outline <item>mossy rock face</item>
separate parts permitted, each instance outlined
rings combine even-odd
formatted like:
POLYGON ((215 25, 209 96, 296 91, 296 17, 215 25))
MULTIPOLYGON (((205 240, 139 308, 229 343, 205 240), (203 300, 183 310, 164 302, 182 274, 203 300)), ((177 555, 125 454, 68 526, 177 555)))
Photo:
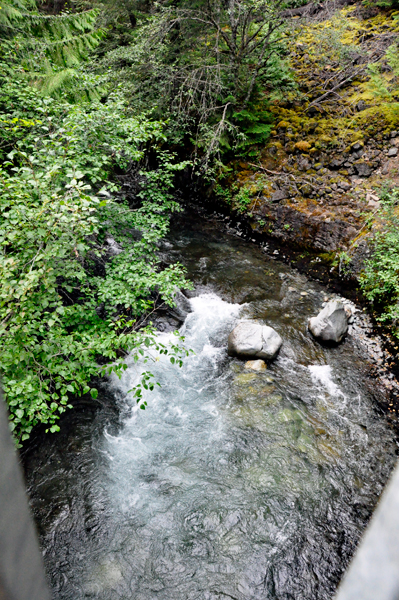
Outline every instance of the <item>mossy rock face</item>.
MULTIPOLYGON (((367 187, 377 188, 384 182, 386 169, 396 177, 396 166, 384 158, 390 147, 390 132, 399 129, 399 103, 395 95, 383 99, 372 93, 370 76, 365 68, 355 81, 348 80, 339 89, 339 95, 325 95, 347 63, 342 53, 333 60, 332 56, 340 48, 345 55, 359 45, 359 55, 366 57, 378 46, 381 35, 399 33, 399 19, 393 22, 390 10, 375 8, 378 14, 367 17, 355 7, 347 7, 317 22, 301 23, 298 33, 298 44, 292 43, 288 45, 293 76, 296 80, 296 89, 286 91, 283 97, 271 99, 268 109, 273 118, 271 137, 263 148, 259 148, 259 164, 264 180, 254 195, 254 164, 235 179, 231 176, 229 185, 246 188, 251 200, 242 212, 250 219, 249 225, 264 235, 316 252, 323 263, 330 265, 331 273, 336 274, 334 254, 345 248, 356 231, 368 234, 364 227, 366 217, 362 200, 368 192, 367 187), (360 178, 354 188, 355 177, 360 178), (332 53, 327 51, 332 46, 332 53)), ((382 69, 382 75, 391 87, 392 73, 382 69)), ((237 158, 232 164, 237 164, 243 158, 237 158)))
POLYGON ((311 146, 311 145, 309 142, 305 141, 299 141, 295 143, 295 148, 300 151, 302 152, 306 152, 310 150, 311 146))
POLYGON ((312 186, 309 184, 305 184, 301 186, 300 190, 304 197, 309 197, 312 192, 312 186))

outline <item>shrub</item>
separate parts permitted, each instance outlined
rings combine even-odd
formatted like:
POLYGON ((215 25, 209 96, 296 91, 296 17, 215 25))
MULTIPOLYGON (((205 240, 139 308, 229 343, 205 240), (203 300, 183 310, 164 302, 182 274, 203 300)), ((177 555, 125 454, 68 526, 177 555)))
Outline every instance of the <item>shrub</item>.
POLYGON ((397 325, 399 317, 399 218, 397 211, 399 200, 399 191, 397 190, 385 194, 379 216, 383 227, 375 233, 372 243, 372 257, 365 262, 365 269, 360 284, 368 300, 373 303, 379 315, 378 320, 384 322, 392 322, 397 325))
MULTIPOLYGON (((161 270, 156 253, 157 241, 167 232, 170 213, 179 209, 170 192, 175 171, 184 168, 186 163, 173 164, 172 156, 158 152, 158 167, 152 171, 141 171, 135 207, 109 197, 118 190, 111 173, 117 168, 122 169, 141 159, 146 142, 154 145, 163 138, 161 123, 130 116, 123 101, 116 94, 106 102, 72 106, 44 98, 21 82, 12 85, 6 80, 2 80, 0 99, 13 109, 0 114, 3 129, 2 146, 8 153, 0 172, 0 337, 2 349, 0 372, 11 415, 11 426, 19 443, 27 439, 35 424, 45 423, 52 432, 59 430, 56 421, 70 404, 69 395, 98 392, 90 383, 93 376, 112 371, 119 373, 125 368, 124 357, 131 351, 136 361, 145 354, 145 347, 172 354, 171 360, 181 362, 181 353, 176 344, 169 350, 157 343, 151 326, 141 328, 142 319, 154 307, 149 295, 156 291, 170 305, 177 286, 186 285, 182 267, 177 264, 161 270), (107 259, 104 242, 107 235, 112 235, 122 251, 111 260, 107 259), (133 237, 131 231, 141 231, 139 236, 133 237)), ((151 373, 145 372, 141 380, 144 387, 151 387, 151 373)), ((143 408, 140 385, 133 392, 143 408)))

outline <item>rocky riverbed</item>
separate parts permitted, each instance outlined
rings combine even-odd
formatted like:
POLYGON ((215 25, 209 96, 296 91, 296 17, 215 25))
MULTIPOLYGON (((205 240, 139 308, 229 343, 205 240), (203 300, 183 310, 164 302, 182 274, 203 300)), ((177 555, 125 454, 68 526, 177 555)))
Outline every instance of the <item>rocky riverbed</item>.
MULTIPOLYGON (((303 249, 293 248, 287 239, 280 243, 268 235, 254 231, 245 215, 234 215, 225 210, 213 211, 214 203, 212 199, 204 202, 188 201, 186 217, 207 221, 229 235, 245 240, 261 248, 262 252, 273 260, 284 262, 294 267, 297 271, 327 286, 323 298, 322 308, 329 301, 341 301, 351 314, 348 332, 352 340, 367 357, 367 367, 371 379, 378 390, 378 402, 381 408, 387 415, 389 421, 399 436, 399 373, 398 346, 395 339, 386 328, 380 327, 370 315, 369 307, 359 291, 357 278, 355 272, 340 274, 338 268, 332 268, 322 260, 316 251, 303 253, 303 249)), ((356 264, 362 265, 363 258, 368 255, 366 240, 363 247, 363 255, 356 264)), ((296 293, 294 287, 291 292, 296 293)))

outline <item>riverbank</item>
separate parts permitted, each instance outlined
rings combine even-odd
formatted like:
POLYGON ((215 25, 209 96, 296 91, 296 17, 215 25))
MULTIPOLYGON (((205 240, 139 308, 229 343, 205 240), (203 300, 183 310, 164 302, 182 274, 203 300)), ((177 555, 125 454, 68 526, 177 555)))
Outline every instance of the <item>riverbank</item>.
POLYGON ((317 254, 332 272, 339 269, 339 255, 343 252, 350 253, 350 270, 356 275, 361 270, 362 261, 367 254, 367 239, 377 225, 382 189, 399 187, 399 96, 398 67, 390 58, 399 33, 399 10, 357 4, 338 10, 328 4, 314 17, 293 22, 286 35, 289 40, 289 63, 293 80, 293 89, 282 98, 270 99, 271 133, 268 143, 252 150, 253 159, 245 157, 234 159, 227 165, 227 174, 221 177, 212 190, 219 203, 224 203, 239 214, 245 215, 253 231, 266 234, 280 243, 317 254))

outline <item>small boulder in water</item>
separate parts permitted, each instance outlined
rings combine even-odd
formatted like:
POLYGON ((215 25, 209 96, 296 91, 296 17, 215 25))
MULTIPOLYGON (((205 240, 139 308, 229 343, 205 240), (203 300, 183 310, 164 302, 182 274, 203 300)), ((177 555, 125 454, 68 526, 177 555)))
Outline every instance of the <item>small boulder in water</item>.
POLYGON ((282 344, 282 340, 278 333, 273 328, 251 321, 241 321, 230 334, 228 340, 228 352, 229 356, 235 356, 243 358, 256 358, 270 360, 276 356, 282 344))
POLYGON ((267 368, 266 364, 263 360, 259 359, 257 360, 251 360, 246 362, 244 366, 245 366, 245 369, 256 371, 263 371, 267 368))
POLYGON ((329 301, 320 313, 315 317, 310 318, 308 324, 309 329, 315 338, 319 339, 325 342, 333 342, 337 343, 341 342, 348 329, 348 317, 346 312, 342 303, 337 301, 329 301))
POLYGON ((172 310, 179 316, 184 320, 189 313, 192 312, 192 309, 189 301, 183 293, 178 289, 177 289, 174 295, 173 300, 175 304, 172 310))

